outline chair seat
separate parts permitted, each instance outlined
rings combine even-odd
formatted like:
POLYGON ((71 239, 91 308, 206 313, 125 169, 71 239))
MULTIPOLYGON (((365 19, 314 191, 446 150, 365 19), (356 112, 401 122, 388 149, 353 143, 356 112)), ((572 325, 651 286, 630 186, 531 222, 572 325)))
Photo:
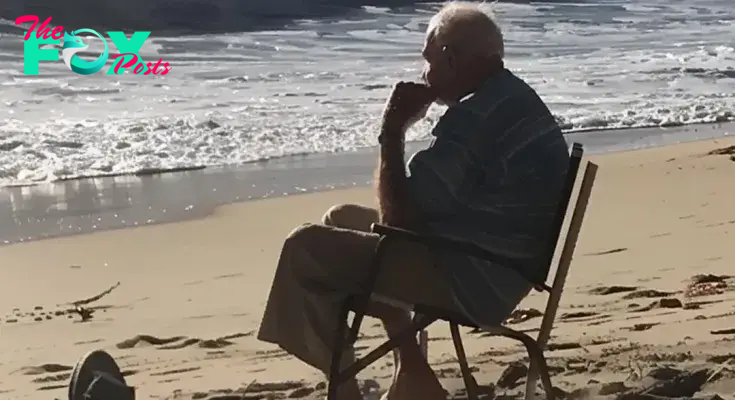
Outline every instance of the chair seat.
POLYGON ((432 306, 424 305, 414 305, 413 310, 416 313, 425 315, 459 325, 474 328, 479 328, 479 326, 472 321, 466 316, 456 311, 448 310, 432 306))
MULTIPOLYGON (((422 314, 437 320, 442 320, 459 325, 474 328, 480 328, 473 321, 463 314, 453 310, 449 310, 439 307, 421 304, 410 304, 376 293, 372 293, 370 297, 372 301, 374 301, 389 305, 408 311, 412 311, 418 314, 422 314)), ((352 308, 351 311, 358 312, 359 310, 352 308)))

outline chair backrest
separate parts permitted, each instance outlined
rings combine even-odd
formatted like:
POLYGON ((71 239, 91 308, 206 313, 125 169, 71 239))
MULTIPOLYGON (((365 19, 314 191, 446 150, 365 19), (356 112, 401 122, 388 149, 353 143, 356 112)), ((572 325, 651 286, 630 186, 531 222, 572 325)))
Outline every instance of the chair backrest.
MULTIPOLYGON (((596 164, 588 162, 586 166, 574 209, 570 221, 566 237, 564 241, 553 283, 544 312, 537 340, 537 344, 543 349, 548 341, 558 309, 563 289, 586 211, 598 168, 596 164)), ((526 381, 526 400, 533 399, 538 375, 532 366, 526 381)))
POLYGON ((547 290, 548 292, 551 288, 547 285, 540 286, 539 283, 545 283, 548 279, 548 277, 561 232, 575 185, 582 157, 584 152, 583 147, 580 143, 574 142, 571 149, 569 163, 565 180, 553 220, 547 243, 548 246, 542 259, 542 269, 538 270, 538 274, 533 280, 536 284, 535 289, 539 291, 547 290))

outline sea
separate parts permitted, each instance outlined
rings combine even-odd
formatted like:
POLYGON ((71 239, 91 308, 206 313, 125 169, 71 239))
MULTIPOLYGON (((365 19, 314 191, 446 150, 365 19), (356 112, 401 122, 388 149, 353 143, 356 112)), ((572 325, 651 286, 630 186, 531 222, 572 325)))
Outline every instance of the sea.
MULTIPOLYGON (((442 4, 430 3, 392 9, 366 6, 340 16, 296 20, 265 30, 217 34, 153 32, 139 53, 145 61, 167 61, 172 69, 167 75, 76 75, 61 62, 42 62, 38 76, 23 74, 23 29, 4 19, 0 23, 0 186, 34 185, 66 179, 207 167, 246 166, 254 162, 312 154, 344 153, 375 146, 379 114, 392 85, 399 80, 418 79, 422 66, 420 50, 429 18, 442 4)), ((731 0, 592 0, 489 4, 505 34, 508 67, 535 87, 569 135, 604 129, 608 141, 624 148, 630 136, 622 133, 633 127, 673 127, 735 120, 735 9, 731 0)), ((432 124, 444 110, 436 105, 425 119, 408 133, 409 141, 427 140, 432 124)), ((81 57, 92 60, 102 51, 102 41, 85 37, 90 49, 81 57)))

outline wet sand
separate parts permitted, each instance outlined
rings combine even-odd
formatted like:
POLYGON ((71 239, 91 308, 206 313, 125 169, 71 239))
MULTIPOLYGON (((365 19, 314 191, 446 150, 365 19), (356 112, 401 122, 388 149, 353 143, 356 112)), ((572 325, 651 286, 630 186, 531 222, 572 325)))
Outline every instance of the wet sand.
MULTIPOLYGON (((317 221, 329 206, 339 203, 375 204, 371 188, 358 187, 203 208, 206 217, 173 223, 55 238, 0 247, 3 277, 0 281, 0 392, 5 399, 62 399, 73 363, 86 351, 101 348, 116 356, 141 398, 201 399, 300 398, 317 399, 324 395, 322 376, 281 351, 254 338, 283 238, 298 224, 317 221), (73 309, 73 303, 91 298, 84 306, 92 315, 84 321, 73 309)), ((548 351, 554 384, 567 393, 589 398, 653 398, 621 396, 637 394, 650 385, 649 393, 681 398, 716 394, 730 400, 735 390, 735 283, 732 266, 735 259, 734 155, 735 138, 725 138, 591 157, 601 168, 548 351), (672 387, 684 380, 690 388, 672 387)), ((525 355, 516 343, 465 331, 465 344, 478 382, 512 398, 518 398, 524 379, 512 379, 525 355)), ((461 397, 461 381, 446 323, 430 328, 430 360, 447 390, 461 397)), ((533 292, 521 306, 517 317, 507 322, 512 326, 533 333, 539 322, 545 296, 533 292)), ((133 213, 166 204, 149 189, 110 191, 110 197, 139 200, 120 203, 133 213)), ((391 373, 391 357, 386 357, 360 375, 375 395, 386 389, 391 373)), ((376 321, 368 320, 358 345, 362 352, 385 338, 376 321)), ((178 208, 211 194, 171 190, 178 208)), ((91 201, 65 216, 80 219, 97 206, 91 201)), ((338 167, 311 165, 300 173, 311 174, 338 167)), ((51 200, 36 204, 65 204, 51 200)))
MULTIPOLYGON (((364 186, 371 182, 377 155, 376 149, 364 149, 359 151, 335 154, 322 154, 285 158, 233 167, 198 170, 137 177, 129 176, 90 178, 25 187, 0 188, 0 245, 75 234, 199 218, 210 214, 217 206, 250 200, 276 197, 292 194, 364 186)), ((567 135, 568 142, 583 142, 588 154, 600 154, 719 137, 735 133, 735 123, 692 125, 681 127, 580 132, 567 135)), ((427 143, 411 143, 407 150, 409 154, 427 143)))

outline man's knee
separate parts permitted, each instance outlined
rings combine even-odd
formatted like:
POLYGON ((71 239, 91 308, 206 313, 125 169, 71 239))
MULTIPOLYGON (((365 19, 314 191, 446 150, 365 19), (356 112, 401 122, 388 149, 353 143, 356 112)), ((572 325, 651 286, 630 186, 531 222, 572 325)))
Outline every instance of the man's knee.
POLYGON ((320 227, 317 225, 310 223, 304 223, 291 231, 287 236, 284 243, 284 249, 302 248, 308 246, 307 242, 308 243, 314 235, 317 235, 320 227))
POLYGON ((287 237, 282 248, 279 268, 283 273, 296 279, 312 282, 316 280, 333 280, 335 276, 339 276, 352 278, 356 274, 364 272, 372 259, 378 239, 377 236, 351 230, 347 230, 320 224, 303 224, 292 231, 287 237))
POLYGON ((298 277, 303 276, 309 266, 303 261, 311 259, 307 254, 314 251, 315 242, 314 237, 319 234, 320 226, 309 223, 305 223, 292 230, 285 239, 281 253, 281 260, 286 262, 279 265, 279 268, 286 268, 291 276, 298 277))
POLYGON ((322 223, 329 226, 364 231, 369 231, 371 223, 378 222, 378 212, 374 209, 367 207, 351 204, 341 204, 330 207, 322 218, 322 223))
POLYGON ((330 226, 339 227, 343 225, 346 220, 349 220, 349 216, 352 212, 351 209, 354 209, 354 206, 349 204, 338 204, 340 205, 335 205, 329 208, 323 216, 322 219, 322 224, 330 226))

